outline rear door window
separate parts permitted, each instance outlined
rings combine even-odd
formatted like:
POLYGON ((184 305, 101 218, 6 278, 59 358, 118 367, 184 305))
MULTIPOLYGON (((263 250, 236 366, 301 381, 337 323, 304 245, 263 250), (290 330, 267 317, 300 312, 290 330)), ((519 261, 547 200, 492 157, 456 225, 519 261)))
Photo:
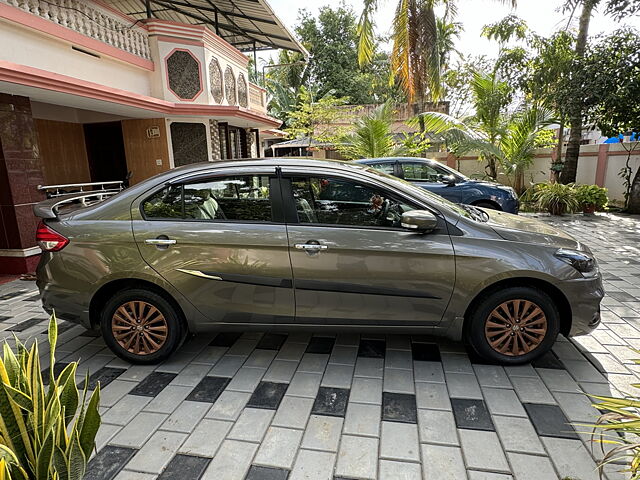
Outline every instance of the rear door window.
POLYGON ((412 181, 417 181, 436 182, 440 180, 443 174, 442 172, 426 163, 418 162, 412 162, 408 163, 401 163, 405 180, 412 181))

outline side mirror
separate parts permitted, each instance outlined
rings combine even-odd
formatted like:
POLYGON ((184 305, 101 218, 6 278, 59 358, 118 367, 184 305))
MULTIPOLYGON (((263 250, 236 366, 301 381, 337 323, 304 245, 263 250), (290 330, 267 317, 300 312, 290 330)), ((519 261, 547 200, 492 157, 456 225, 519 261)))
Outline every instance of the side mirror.
POLYGON ((433 231, 437 226, 438 221, 435 215, 433 215, 430 211, 424 210, 415 210, 403 213, 401 220, 401 226, 406 229, 413 230, 422 233, 427 233, 433 231))
POLYGON ((456 181, 456 180, 455 176, 451 175, 443 175, 440 179, 441 182, 447 184, 448 186, 452 186, 455 185, 456 181))

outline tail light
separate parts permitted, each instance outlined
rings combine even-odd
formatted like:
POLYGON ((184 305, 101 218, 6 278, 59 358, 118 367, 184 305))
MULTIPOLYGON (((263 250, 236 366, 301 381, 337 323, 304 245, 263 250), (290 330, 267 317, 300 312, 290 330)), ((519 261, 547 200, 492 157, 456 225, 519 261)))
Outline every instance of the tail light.
POLYGON ((42 250, 50 252, 54 252, 62 250, 69 242, 67 238, 52 229, 41 221, 38 226, 36 234, 36 241, 42 250))

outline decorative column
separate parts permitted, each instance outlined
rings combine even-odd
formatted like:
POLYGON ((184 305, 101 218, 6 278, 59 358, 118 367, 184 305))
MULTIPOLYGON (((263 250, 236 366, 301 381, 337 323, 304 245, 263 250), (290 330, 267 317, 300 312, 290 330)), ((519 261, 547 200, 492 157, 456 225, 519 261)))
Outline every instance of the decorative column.
POLYGON ((217 120, 209 119, 211 147, 212 155, 211 161, 221 161, 221 149, 219 127, 217 120))
POLYGON ((38 262, 40 250, 35 241, 35 234, 38 222, 32 211, 33 205, 45 198, 44 194, 37 190, 37 186, 44 183, 42 163, 39 153, 37 133, 32 116, 30 101, 28 97, 0 94, 0 274, 17 274, 33 272, 38 262))
POLYGON ((606 173, 608 165, 609 148, 609 144, 600 144, 598 152, 597 162, 595 178, 595 184, 601 187, 604 187, 606 179, 606 173))

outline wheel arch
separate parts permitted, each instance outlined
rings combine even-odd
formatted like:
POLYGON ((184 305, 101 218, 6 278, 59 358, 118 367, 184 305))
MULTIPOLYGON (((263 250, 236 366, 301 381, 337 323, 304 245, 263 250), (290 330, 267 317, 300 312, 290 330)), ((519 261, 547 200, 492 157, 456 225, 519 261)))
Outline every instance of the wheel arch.
POLYGON ((476 309, 477 305, 489 295, 504 288, 511 287, 532 287, 540 290, 550 296, 558 308, 560 317, 560 333, 566 336, 571 331, 572 321, 572 312, 570 304, 564 293, 550 282, 541 279, 528 277, 516 277, 503 279, 489 285, 479 292, 469 304, 464 314, 464 321, 463 332, 466 332, 467 326, 472 312, 476 309))
POLYGON ((476 206, 480 204, 491 204, 494 209, 499 211, 503 211, 503 209, 501 205, 495 201, 494 201, 490 199, 486 199, 482 198, 482 199, 475 200, 470 204, 476 206))
POLYGON ((119 291, 126 289, 141 288, 151 291, 160 295, 171 304, 180 318, 187 332, 189 329, 189 325, 186 319, 185 313, 181 306, 169 292, 156 284, 149 281, 137 278, 122 278, 110 281, 101 286, 92 297, 89 306, 89 317, 91 326, 95 328, 99 326, 100 310, 113 294, 119 291))

